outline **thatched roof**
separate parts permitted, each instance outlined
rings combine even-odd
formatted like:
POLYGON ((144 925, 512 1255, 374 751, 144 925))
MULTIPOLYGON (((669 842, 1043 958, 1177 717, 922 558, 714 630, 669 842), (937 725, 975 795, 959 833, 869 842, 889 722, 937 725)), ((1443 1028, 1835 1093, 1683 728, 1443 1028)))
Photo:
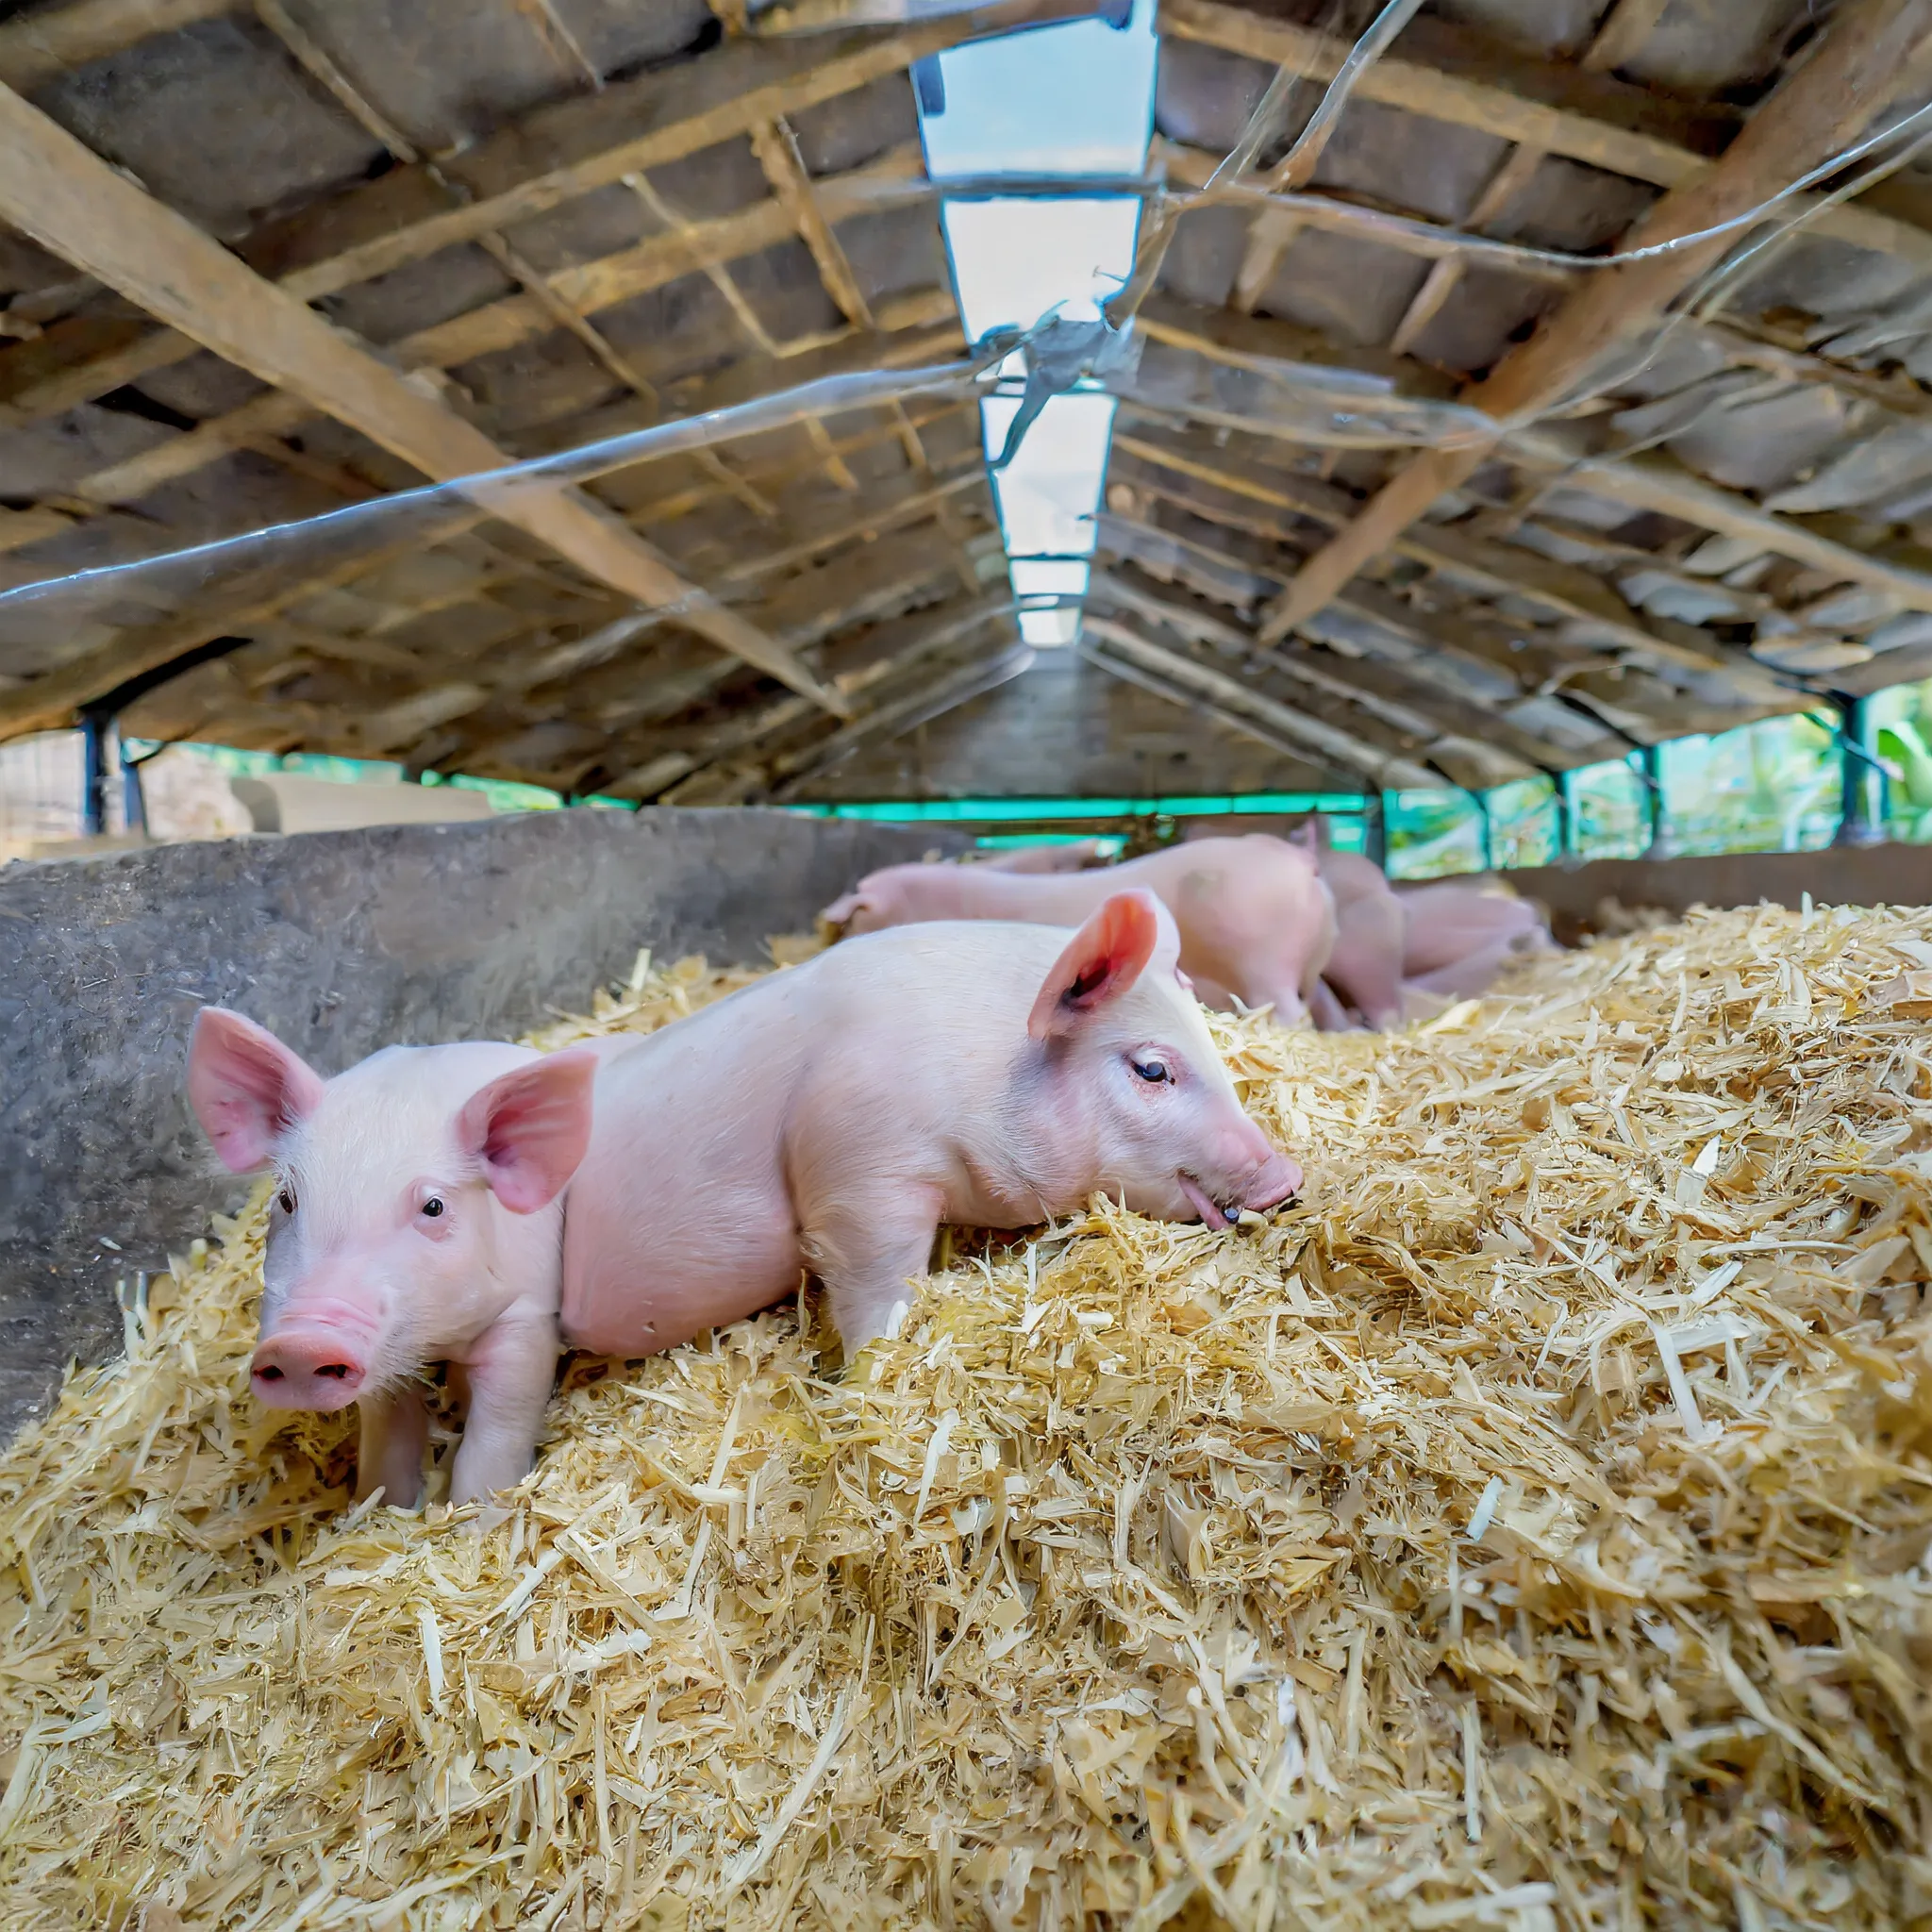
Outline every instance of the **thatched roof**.
MULTIPOLYGON (((1291 143, 1372 9, 1296 0, 1165 0, 1149 206, 1137 368, 1124 375, 1080 649, 1041 653, 1024 676, 974 397, 963 384, 871 403, 475 502, 466 497, 52 599, 0 601, 0 735, 49 727, 109 702, 131 733, 377 757, 559 787, 693 802, 916 791, 1244 790, 1500 782, 1932 673, 1932 197, 1916 163, 1824 208, 1643 358, 1629 351, 1738 235, 1610 271, 1562 262, 1722 223, 1932 92, 1932 7, 1922 0, 1431 0, 1364 75, 1326 142, 1291 143), (1201 196, 1278 73, 1296 76, 1237 192, 1201 196), (1471 441, 1472 403, 1508 432, 1471 441)), ((43 0, 0 13, 0 587, 20 587, 320 513, 850 374, 966 360, 908 70, 967 38, 1107 8, 1091 0, 1012 0, 970 11, 825 0, 773 8, 664 0, 43 0)))

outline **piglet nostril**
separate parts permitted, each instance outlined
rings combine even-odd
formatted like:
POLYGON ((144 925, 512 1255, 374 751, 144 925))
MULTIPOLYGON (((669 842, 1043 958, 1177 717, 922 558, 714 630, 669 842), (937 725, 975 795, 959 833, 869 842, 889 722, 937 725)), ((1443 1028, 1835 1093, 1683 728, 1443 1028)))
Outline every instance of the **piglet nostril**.
POLYGON ((320 1377, 341 1379, 347 1378, 351 1373, 349 1366, 343 1363, 326 1363, 318 1366, 314 1373, 320 1377))
POLYGON ((283 1378, 283 1372, 279 1367, 266 1366, 257 1370, 255 1373, 258 1378, 266 1381, 276 1381, 283 1378))

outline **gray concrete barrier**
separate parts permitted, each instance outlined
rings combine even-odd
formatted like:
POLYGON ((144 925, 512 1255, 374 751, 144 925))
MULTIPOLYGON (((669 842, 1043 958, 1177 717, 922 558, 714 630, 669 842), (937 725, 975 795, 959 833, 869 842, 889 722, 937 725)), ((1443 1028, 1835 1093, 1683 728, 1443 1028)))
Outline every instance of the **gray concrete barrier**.
POLYGON ((1699 904, 1720 908, 1766 902, 1797 908, 1806 893, 1818 905, 1932 905, 1932 846, 1883 844, 1870 847, 1837 847, 1812 853, 1757 853, 1668 859, 1599 860, 1574 866, 1524 869, 1501 874, 1513 890, 1548 907, 1557 937, 1570 940, 1591 929, 1598 907, 1608 897, 1630 908, 1647 908, 1680 913, 1699 904))
POLYGON ((0 871, 0 1441, 51 1397, 68 1359, 103 1360, 122 1341, 116 1281, 157 1268, 246 1191, 216 1167, 182 1099, 188 1029, 202 1004, 227 1004, 274 1030, 327 1074, 383 1045, 517 1035, 555 1008, 582 1008, 596 985, 626 973, 641 946, 735 964, 762 958, 767 937, 809 928, 814 912, 871 868, 964 844, 957 835, 746 810, 579 810, 439 824, 178 844, 75 861, 13 864, 0 871))

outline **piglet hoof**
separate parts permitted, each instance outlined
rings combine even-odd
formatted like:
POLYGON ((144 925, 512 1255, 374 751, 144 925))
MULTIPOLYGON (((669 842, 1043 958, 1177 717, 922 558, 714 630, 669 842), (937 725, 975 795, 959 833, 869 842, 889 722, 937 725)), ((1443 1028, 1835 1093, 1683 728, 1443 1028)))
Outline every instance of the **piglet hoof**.
POLYGON ((1241 1211, 1237 1219, 1237 1224, 1241 1230, 1252 1233, 1260 1229, 1268 1224, 1268 1217, 1257 1210, 1245 1208, 1241 1211))
POLYGON ((910 1303, 905 1299, 895 1303, 888 1314, 881 1332, 884 1340, 897 1341, 901 1336, 910 1312, 910 1303))
POLYGON ((480 1540, 508 1522, 511 1512, 508 1507, 492 1503, 483 1505, 461 1526, 465 1533, 480 1540))

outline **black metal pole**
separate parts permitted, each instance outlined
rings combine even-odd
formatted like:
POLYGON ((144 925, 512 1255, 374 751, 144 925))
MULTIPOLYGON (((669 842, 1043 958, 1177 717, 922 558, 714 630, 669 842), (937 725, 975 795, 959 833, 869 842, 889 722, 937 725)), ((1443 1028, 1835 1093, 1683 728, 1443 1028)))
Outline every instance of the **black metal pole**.
POLYGON ((1834 843, 1843 846, 1862 847, 1883 842, 1885 836, 1885 769, 1876 758, 1871 741, 1868 699, 1859 697, 1839 700, 1840 719, 1839 743, 1841 781, 1841 819, 1834 843))
POLYGON ((1387 805, 1388 793, 1384 791, 1365 797, 1364 821, 1365 854, 1374 863, 1387 871, 1387 805))
POLYGON ((1642 856, 1647 858, 1665 858, 1673 856, 1671 829, 1662 774, 1661 746, 1651 745, 1641 748, 1641 774, 1647 791, 1650 809, 1649 840, 1642 856))
POLYGON ((138 833, 144 837, 148 830, 144 791, 140 767, 144 760, 128 758, 124 743, 120 748, 120 759, 125 828, 130 833, 138 833))
POLYGON ((82 836, 101 837, 107 829, 109 775, 107 746, 112 728, 112 714, 91 708, 81 714, 83 768, 81 809, 82 836))
POLYGON ((1556 798, 1557 835, 1557 863, 1563 867, 1573 867, 1580 862, 1577 845, 1577 809, 1573 771, 1566 770, 1556 775, 1556 798))

